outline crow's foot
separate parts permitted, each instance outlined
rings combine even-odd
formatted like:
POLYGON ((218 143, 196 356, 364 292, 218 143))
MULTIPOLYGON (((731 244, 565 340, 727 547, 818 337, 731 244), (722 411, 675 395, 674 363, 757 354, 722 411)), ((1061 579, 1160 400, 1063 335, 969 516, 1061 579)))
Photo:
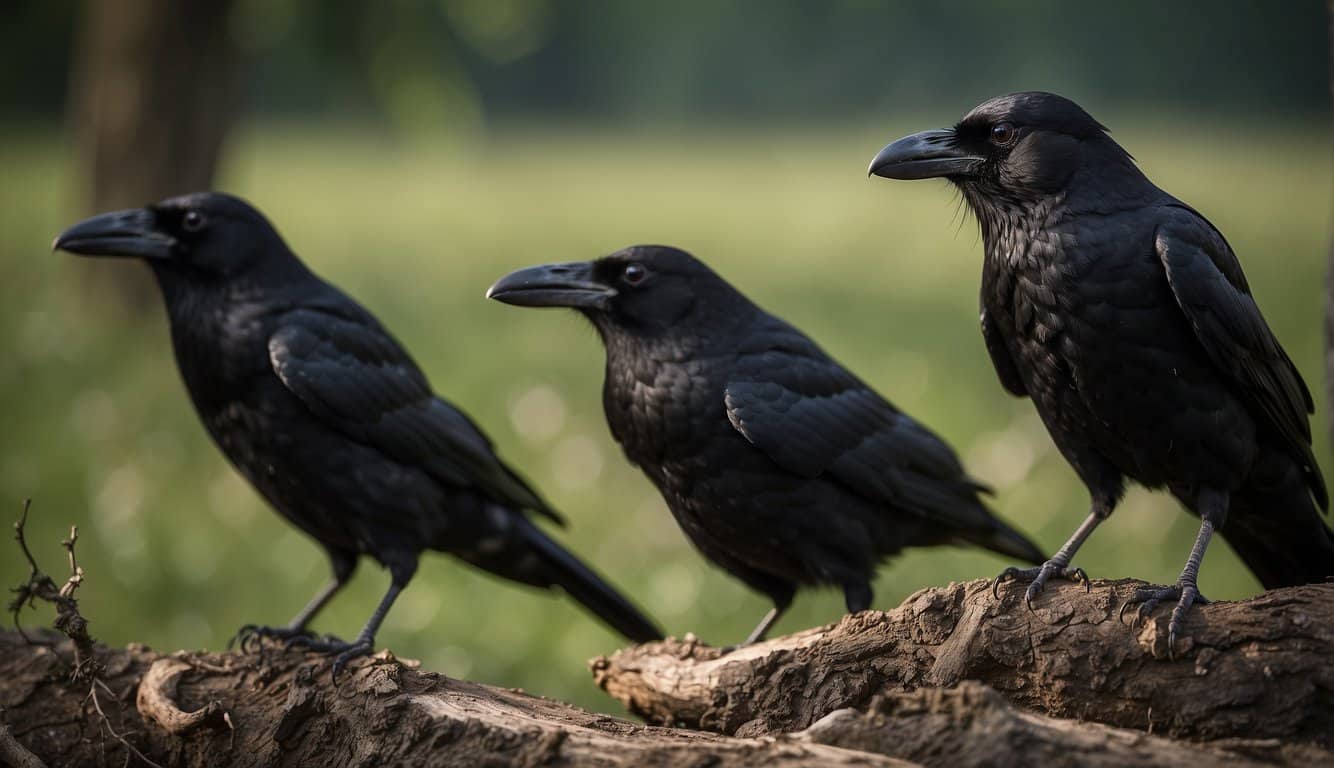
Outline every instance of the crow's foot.
POLYGON ((280 641, 285 649, 292 647, 302 640, 313 640, 317 637, 308 630, 303 628, 283 627, 274 627, 251 624, 246 624, 240 628, 227 644, 229 650, 235 643, 243 653, 258 652, 262 646, 262 641, 268 639, 280 641))
POLYGON ((1025 593, 1025 604, 1032 611, 1034 598, 1044 591, 1047 581, 1054 577, 1060 578, 1083 584, 1088 592, 1091 588, 1090 581, 1086 573, 1080 568, 1070 568, 1064 563, 1054 560, 1050 560, 1039 567, 1024 569, 1009 567, 996 577, 992 585, 993 597, 999 599, 998 591, 1000 584, 1009 581, 1031 581, 1025 593))
POLYGON ((1163 600, 1175 600, 1176 604, 1170 618, 1168 628, 1168 657, 1174 660, 1176 640, 1185 615, 1194 604, 1206 604, 1210 601, 1199 592, 1197 585, 1192 581, 1179 581, 1176 585, 1162 587, 1148 586, 1137 589, 1123 604, 1118 614, 1118 619, 1122 620, 1126 612, 1133 604, 1139 606, 1132 620, 1132 626, 1137 625, 1140 620, 1149 617, 1163 600))
POLYGON ((289 645, 318 653, 332 655, 336 654, 331 669, 331 675, 334 683, 337 684, 338 677, 350 660, 363 656, 370 655, 374 650, 374 638, 360 637, 350 643, 331 636, 327 636, 319 639, 311 638, 297 638, 289 645))

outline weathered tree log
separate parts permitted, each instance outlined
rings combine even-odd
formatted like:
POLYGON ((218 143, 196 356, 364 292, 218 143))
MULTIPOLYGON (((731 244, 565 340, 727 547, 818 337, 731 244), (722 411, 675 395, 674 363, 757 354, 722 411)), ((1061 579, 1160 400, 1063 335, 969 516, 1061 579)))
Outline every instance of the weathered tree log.
POLYGON ((339 682, 332 681, 328 658, 269 646, 256 652, 156 654, 141 646, 113 651, 94 643, 74 595, 84 576, 75 556, 76 528, 64 542, 70 574, 63 588, 42 572, 23 538, 27 507, 15 533, 31 573, 10 605, 16 616, 34 600, 55 604, 62 636, 44 632, 40 645, 17 633, 0 633, 0 766, 105 765, 113 760, 156 766, 396 765, 1023 766, 1059 766, 1334 765, 1329 751, 1334 584, 1279 591, 1244 603, 1215 605, 1193 615, 1188 642, 1179 650, 1195 658, 1160 663, 1162 640, 1152 622, 1137 636, 1111 622, 1115 588, 1099 587, 1103 596, 1053 589, 1044 618, 993 598, 983 582, 920 592, 893 613, 865 613, 831 626, 726 654, 689 642, 656 643, 593 662, 601 685, 655 720, 713 727, 730 735, 633 724, 524 694, 424 673, 386 654, 355 662, 339 682), (1021 711, 1013 702, 1113 721, 1143 706, 1171 707, 1145 719, 1193 735, 1219 736, 1214 720, 1226 724, 1230 738, 1201 744, 1021 711), (967 677, 1003 685, 1006 696, 967 677))
POLYGON ((1308 767, 1334 765, 1334 753, 1310 745, 1285 743, 1278 740, 1230 740, 1202 743, 1184 742, 1094 723, 1060 719, 1020 711, 993 690, 977 682, 966 682, 953 689, 925 688, 874 699, 866 712, 850 709, 837 710, 799 733, 805 740, 893 756, 929 766, 948 768, 1032 768, 1036 766, 1070 766, 1080 768, 1197 768, 1208 765, 1226 765, 1231 768, 1283 765, 1308 767))
POLYGON ((1329 748, 1334 741, 1334 583, 1277 590, 1247 600, 1198 606, 1189 614, 1173 660, 1167 652, 1165 609, 1135 629, 1117 620, 1124 599, 1140 582, 1094 582, 1091 593, 1076 585, 1052 585, 1027 611, 1019 588, 1002 586, 998 601, 984 580, 922 590, 889 612, 868 611, 826 626, 726 653, 690 640, 672 640, 635 647, 591 662, 596 683, 650 723, 681 725, 745 737, 798 731, 840 708, 865 709, 872 698, 929 688, 950 688, 967 679, 982 682, 1022 709, 1188 739, 1277 739, 1329 748))
POLYGON ((140 646, 118 651, 99 647, 100 683, 71 682, 69 676, 72 648, 67 640, 52 646, 26 644, 15 632, 0 633, 0 704, 6 708, 9 728, 20 745, 51 766, 120 765, 129 750, 134 764, 154 763, 161 766, 396 765, 520 766, 555 765, 642 766, 911 766, 899 760, 807 740, 801 736, 740 740, 702 732, 642 726, 525 694, 425 673, 385 655, 353 664, 336 686, 330 679, 328 659, 269 648, 262 654, 156 654, 140 646))
POLYGON ((0 741, 0 765, 103 765, 124 763, 184 766, 374 765, 821 766, 1115 766, 1132 764, 1157 768, 1191 768, 1209 764, 1310 766, 1334 763, 1334 755, 1311 745, 1249 740, 1194 744, 1128 730, 1020 712, 1001 695, 975 682, 947 690, 932 688, 874 698, 864 711, 839 709, 798 733, 747 738, 639 725, 524 694, 421 672, 387 654, 355 664, 337 686, 330 681, 328 659, 266 647, 264 654, 156 654, 140 646, 115 651, 97 647, 101 682, 72 682, 72 648, 68 640, 51 647, 24 643, 16 633, 0 633, 0 694, 12 738, 0 741))

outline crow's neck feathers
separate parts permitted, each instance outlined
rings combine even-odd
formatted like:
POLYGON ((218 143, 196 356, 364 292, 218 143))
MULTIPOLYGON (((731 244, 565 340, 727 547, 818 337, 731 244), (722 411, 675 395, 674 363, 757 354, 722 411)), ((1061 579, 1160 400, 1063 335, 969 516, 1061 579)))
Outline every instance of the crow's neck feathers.
POLYGON ((296 308, 326 306, 337 309, 352 301, 310 271, 295 255, 284 249, 238 274, 226 276, 168 262, 150 262, 164 297, 177 364, 193 399, 203 414, 220 404, 229 387, 254 375, 269 373, 267 343, 281 315, 296 308))
POLYGON ((1106 134, 1082 141, 1080 162, 1060 189, 1041 191, 1002 184, 994 179, 967 180, 958 185, 981 230, 988 264, 1001 269, 1018 267, 1032 254, 1029 245, 1059 230, 1068 218, 1085 215, 1105 215, 1138 208, 1166 197, 1142 172, 1128 153, 1106 134))

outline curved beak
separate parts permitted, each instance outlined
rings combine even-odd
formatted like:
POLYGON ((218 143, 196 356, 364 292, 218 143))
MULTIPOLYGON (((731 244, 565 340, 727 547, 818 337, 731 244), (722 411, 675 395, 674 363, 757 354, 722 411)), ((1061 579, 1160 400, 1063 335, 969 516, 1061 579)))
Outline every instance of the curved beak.
POLYGON ((67 229, 56 238, 53 244, 53 250, 62 250, 79 255, 157 258, 168 258, 177 242, 174 238, 157 230, 154 213, 150 209, 140 208, 101 214, 85 220, 67 229))
POLYGON ((488 289, 486 297, 511 305, 534 307, 561 307, 604 310, 609 309, 611 299, 617 295, 616 290, 594 280, 592 262, 571 262, 530 267, 513 272, 503 277, 488 289))
POLYGON ((955 146, 955 134, 953 130, 943 129, 925 131, 907 136, 888 145, 877 154, 870 164, 867 174, 893 179, 910 180, 941 177, 952 178, 972 175, 985 159, 962 151, 955 146))

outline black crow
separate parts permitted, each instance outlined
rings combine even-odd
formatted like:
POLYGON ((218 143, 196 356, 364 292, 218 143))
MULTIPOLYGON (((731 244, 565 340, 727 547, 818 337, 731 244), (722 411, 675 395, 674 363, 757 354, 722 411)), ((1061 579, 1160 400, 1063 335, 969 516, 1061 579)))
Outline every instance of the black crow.
POLYGON ((700 261, 673 247, 637 246, 591 262, 532 267, 505 276, 490 289, 487 296, 513 305, 574 307, 598 330, 607 352, 603 404, 613 437, 658 488, 684 532, 708 559, 773 601, 774 606, 745 642, 759 641, 789 605, 799 585, 826 584, 843 588, 849 612, 868 609, 872 601, 871 584, 878 562, 908 546, 967 543, 1038 563, 1042 552, 994 517, 978 496, 985 488, 967 476, 951 448, 837 363, 797 329, 759 308, 700 261))
POLYGON ((1162 600, 1177 600, 1169 625, 1169 648, 1192 602, 1204 602, 1196 584, 1200 563, 1214 530, 1220 530, 1267 589, 1318 581, 1334 573, 1334 537, 1315 508, 1328 509, 1328 493, 1312 452, 1308 417, 1314 405, 1302 377, 1265 322, 1235 255, 1220 232, 1197 211, 1153 185, 1100 124, 1070 100, 1049 93, 1029 92, 994 98, 975 108, 951 129, 920 132, 890 144, 871 161, 870 173, 893 179, 947 178, 958 188, 980 224, 985 252, 981 293, 981 323, 985 343, 1003 386, 1013 395, 1031 397, 1056 445, 1090 490, 1092 512, 1065 545, 1040 568, 1001 574, 1033 580, 1025 595, 1030 602, 1051 576, 1083 578, 1070 559, 1121 499, 1127 477, 1150 488, 1165 488, 1202 520, 1200 532, 1176 586, 1140 589, 1128 600, 1144 617, 1162 600))
POLYGON ((413 576, 423 549, 446 551, 482 569, 535 587, 560 587, 613 628, 636 642, 660 638, 659 630, 601 578, 542 532, 529 518, 530 512, 560 523, 558 514, 497 457, 489 440, 465 414, 437 396, 410 356, 366 309, 306 268, 261 213, 240 199, 222 194, 202 193, 169 199, 146 208, 103 214, 77 224, 59 236, 54 247, 81 255, 141 257, 151 268, 165 299, 177 365, 200 419, 225 455, 283 517, 321 543, 331 559, 334 579, 285 628, 249 627, 246 634, 275 637, 337 655, 334 674, 351 658, 372 651, 374 635, 395 599, 413 576), (360 555, 370 555, 390 571, 391 587, 353 643, 317 639, 307 632, 308 623, 351 576, 360 555))

